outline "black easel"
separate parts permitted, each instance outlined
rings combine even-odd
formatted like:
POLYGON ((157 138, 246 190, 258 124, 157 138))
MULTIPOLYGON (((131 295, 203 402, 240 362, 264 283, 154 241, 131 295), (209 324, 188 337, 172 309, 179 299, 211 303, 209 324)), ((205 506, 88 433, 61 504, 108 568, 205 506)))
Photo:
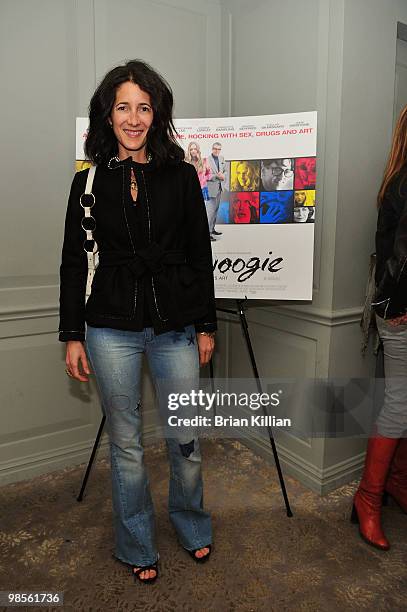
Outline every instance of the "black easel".
MULTIPOLYGON (((257 384, 258 391, 262 394, 262 388, 253 349, 251 342, 246 318, 243 305, 247 302, 247 298, 243 299, 236 299, 237 311, 221 308, 217 308, 219 311, 239 316, 240 321, 250 358, 253 371, 257 384)), ((287 517, 293 517, 286 490, 285 484, 271 427, 267 425, 268 433, 280 484, 281 489, 285 504, 287 517)), ((87 482, 95 456, 100 439, 104 426, 106 417, 103 415, 88 464, 82 484, 80 492, 77 498, 78 502, 82 501, 87 482)), ((212 383, 212 391, 214 391, 214 377, 212 359, 210 362, 210 376, 212 383)), ((266 406, 262 406, 264 415, 267 416, 266 406)))
MULTIPOLYGON (((249 354, 254 375, 259 393, 263 393, 261 382, 258 371, 254 353, 251 341, 247 322, 244 310, 244 305, 247 301, 247 297, 244 299, 236 299, 237 308, 237 312, 230 309, 218 308, 217 310, 230 314, 238 315, 249 354)), ((293 517, 286 490, 284 479, 282 472, 271 426, 267 425, 267 429, 278 475, 281 489, 285 504, 287 517, 293 517)), ((261 406, 264 414, 267 418, 267 412, 265 406, 261 406)))
POLYGON ((86 486, 96 453, 103 430, 106 418, 103 414, 96 437, 88 464, 86 470, 83 480, 80 492, 77 498, 78 503, 83 500, 83 496, 86 486))

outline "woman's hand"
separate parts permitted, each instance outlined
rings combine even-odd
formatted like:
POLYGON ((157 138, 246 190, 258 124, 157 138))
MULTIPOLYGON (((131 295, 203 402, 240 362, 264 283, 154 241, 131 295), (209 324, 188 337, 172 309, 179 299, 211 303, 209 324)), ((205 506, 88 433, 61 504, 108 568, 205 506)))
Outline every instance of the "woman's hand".
POLYGON ((196 336, 197 338, 199 354, 200 366, 206 365, 210 361, 215 346, 215 342, 214 337, 203 335, 198 332, 196 336))
POLYGON ((79 362, 81 362, 82 370, 88 375, 91 373, 89 368, 85 350, 82 341, 68 341, 66 344, 66 366, 67 374, 71 377, 83 382, 87 382, 89 378, 79 371, 79 362))

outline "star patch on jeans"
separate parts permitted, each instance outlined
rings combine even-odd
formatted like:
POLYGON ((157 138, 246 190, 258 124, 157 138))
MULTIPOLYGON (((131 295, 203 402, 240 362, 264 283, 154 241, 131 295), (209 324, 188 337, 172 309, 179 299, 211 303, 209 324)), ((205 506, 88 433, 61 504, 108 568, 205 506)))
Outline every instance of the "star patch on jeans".
POLYGON ((180 446, 181 452, 184 457, 188 458, 190 455, 194 450, 194 440, 191 441, 191 442, 184 444, 180 444, 180 446))

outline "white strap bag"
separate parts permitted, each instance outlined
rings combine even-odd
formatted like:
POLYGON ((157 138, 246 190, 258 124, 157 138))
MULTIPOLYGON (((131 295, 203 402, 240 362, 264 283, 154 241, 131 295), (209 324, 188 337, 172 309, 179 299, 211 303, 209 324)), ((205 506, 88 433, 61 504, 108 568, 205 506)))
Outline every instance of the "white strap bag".
POLYGON ((93 237, 93 232, 96 227, 96 219, 91 215, 91 210, 95 204, 95 197, 92 191, 94 178, 97 166, 92 165, 89 169, 84 195, 83 193, 80 197, 80 203, 84 211, 84 217, 81 223, 82 228, 85 232, 86 236, 84 243, 84 249, 87 254, 88 267, 88 271, 85 296, 85 305, 90 295, 93 278, 99 262, 98 246, 93 237), (88 206, 84 205, 86 200, 88 202, 88 206))

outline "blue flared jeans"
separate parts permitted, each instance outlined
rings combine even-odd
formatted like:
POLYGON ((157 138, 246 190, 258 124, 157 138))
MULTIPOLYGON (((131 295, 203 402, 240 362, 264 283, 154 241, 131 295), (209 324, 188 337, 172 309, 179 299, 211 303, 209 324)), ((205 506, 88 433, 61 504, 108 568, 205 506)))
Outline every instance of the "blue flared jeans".
MULTIPOLYGON (((86 351, 98 385, 103 411, 105 415, 110 445, 114 526, 116 547, 115 556, 123 562, 136 566, 144 566, 155 562, 158 557, 155 532, 154 509, 144 459, 144 452, 142 444, 141 391, 141 370, 143 354, 147 356, 149 367, 157 394, 162 419, 167 419, 168 392, 183 393, 199 386, 199 357, 194 326, 190 325, 182 332, 171 331, 156 336, 151 326, 137 332, 87 326, 86 337, 86 351)), ((165 434, 166 443, 170 464, 169 503, 169 516, 182 546, 189 550, 200 548, 212 542, 211 519, 203 507, 203 489, 200 448, 196 430, 181 427, 165 434)), ((197 406, 182 406, 183 416, 193 417, 197 415, 197 406)))

